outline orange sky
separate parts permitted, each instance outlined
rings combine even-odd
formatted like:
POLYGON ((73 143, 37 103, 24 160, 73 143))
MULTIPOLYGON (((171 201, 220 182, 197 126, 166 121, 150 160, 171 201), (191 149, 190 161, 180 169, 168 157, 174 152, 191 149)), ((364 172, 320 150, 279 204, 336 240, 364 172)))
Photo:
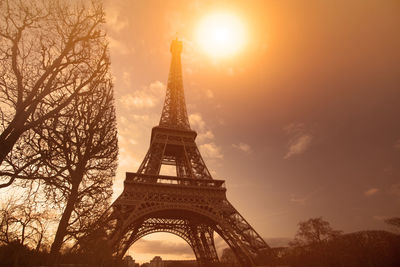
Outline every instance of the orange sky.
MULTIPOLYGON (((151 128, 159 122, 170 60, 169 46, 176 33, 184 42, 182 60, 186 101, 192 128, 199 132, 197 143, 214 178, 226 180, 228 199, 271 246, 282 238, 294 237, 298 221, 322 215, 335 228, 348 232, 367 229, 385 229, 383 218, 399 215, 400 201, 400 87, 400 2, 395 0, 280 1, 149 1, 106 0, 107 25, 115 86, 118 121, 120 156, 118 174, 114 187, 116 196, 121 193, 125 171, 136 171, 149 146, 151 128), (223 59, 214 59, 201 50, 195 39, 196 27, 202 17, 214 11, 226 11, 236 14, 246 26, 248 38, 245 48, 234 56, 223 59)), ((156 254, 172 259, 193 257, 189 247, 178 239, 158 235, 138 241, 129 252, 135 259, 147 260, 156 254)))

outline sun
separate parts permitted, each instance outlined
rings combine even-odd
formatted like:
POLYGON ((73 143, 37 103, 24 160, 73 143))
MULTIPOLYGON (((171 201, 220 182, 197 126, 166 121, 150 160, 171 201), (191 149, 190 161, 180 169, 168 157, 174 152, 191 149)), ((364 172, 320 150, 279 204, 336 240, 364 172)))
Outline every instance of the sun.
POLYGON ((244 25, 237 15, 230 13, 217 12, 205 16, 199 23, 197 31, 197 42, 204 51, 215 58, 222 58, 231 56, 239 52, 244 46, 246 38, 244 25))

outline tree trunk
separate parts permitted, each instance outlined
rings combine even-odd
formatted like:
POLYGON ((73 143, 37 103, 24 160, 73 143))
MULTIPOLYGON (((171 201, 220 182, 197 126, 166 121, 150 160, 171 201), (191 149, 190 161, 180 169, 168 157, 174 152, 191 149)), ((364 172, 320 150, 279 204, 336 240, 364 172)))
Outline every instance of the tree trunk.
POLYGON ((23 130, 19 129, 14 129, 5 139, 0 142, 0 164, 2 163, 10 151, 11 151, 18 139, 21 135, 23 132, 23 130))
MULTIPOLYGON (((28 114, 24 114, 20 115, 16 115, 14 119, 8 126, 0 135, 0 166, 2 163, 13 148, 15 144, 20 137, 24 132, 24 124, 28 116, 28 114)), ((6 187, 10 185, 11 185, 15 178, 16 177, 11 177, 8 183, 0 184, 0 188, 6 187)))
MULTIPOLYGON (((15 130, 4 142, 0 142, 0 166, 13 148, 18 139, 21 135, 24 132, 21 130, 19 131, 15 130)), ((4 188, 10 186, 14 181, 16 177, 15 175, 8 178, 10 179, 7 182, 0 184, 0 188, 4 188)))
POLYGON ((60 220, 54 240, 51 247, 50 254, 50 266, 56 266, 58 260, 59 254, 67 229, 70 218, 78 197, 78 190, 81 179, 75 180, 76 182, 72 186, 71 193, 69 197, 64 211, 60 220))

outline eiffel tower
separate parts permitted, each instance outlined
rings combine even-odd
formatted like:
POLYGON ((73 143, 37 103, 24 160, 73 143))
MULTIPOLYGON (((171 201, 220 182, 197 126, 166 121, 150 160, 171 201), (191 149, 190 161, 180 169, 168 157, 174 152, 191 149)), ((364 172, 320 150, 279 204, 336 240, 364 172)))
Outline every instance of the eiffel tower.
POLYGON ((152 129, 150 147, 137 173, 127 172, 123 192, 111 206, 112 212, 108 219, 111 226, 109 245, 115 256, 122 257, 131 245, 141 238, 149 234, 159 232, 166 232, 174 234, 184 239, 191 247, 200 267, 220 266, 214 242, 214 232, 218 233, 226 242, 232 250, 243 267, 266 265, 271 254, 270 248, 260 236, 228 201, 226 197, 226 189, 223 180, 217 180, 213 179, 202 158, 195 142, 197 133, 190 128, 185 102, 181 66, 182 41, 172 40, 170 49, 172 56, 165 100, 159 125, 152 129), (171 165, 176 167, 176 176, 170 176, 160 175, 161 165, 171 165))

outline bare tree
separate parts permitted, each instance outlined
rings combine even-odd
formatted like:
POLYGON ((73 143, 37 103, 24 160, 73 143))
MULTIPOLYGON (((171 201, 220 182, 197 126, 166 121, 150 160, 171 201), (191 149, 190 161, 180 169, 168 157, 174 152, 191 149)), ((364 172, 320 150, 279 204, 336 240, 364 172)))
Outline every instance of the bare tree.
POLYGON ((0 209, 0 243, 6 244, 17 243, 34 249, 38 252, 44 242, 46 233, 51 220, 48 211, 38 211, 37 207, 38 206, 27 198, 23 202, 19 202, 14 199, 10 199, 5 203, 4 203, 0 209))
POLYGON ((47 155, 43 161, 39 171, 44 180, 46 198, 63 208, 62 213, 51 248, 51 254, 56 258, 63 243, 69 240, 77 240, 89 230, 93 224, 109 205, 109 201, 112 194, 112 183, 117 165, 117 155, 118 151, 115 113, 113 99, 113 91, 110 75, 104 75, 103 79, 89 84, 91 94, 83 96, 76 96, 72 101, 59 115, 57 119, 48 120, 35 130, 39 137, 36 143, 31 144, 31 149, 37 149, 47 155), (40 147, 39 143, 46 144, 40 147))
POLYGON ((86 1, 40 0, 30 1, 16 0, 10 1, 0 1, 0 135, 0 178, 5 182, 0 184, 0 188, 11 185, 16 178, 27 176, 23 173, 34 164, 41 160, 43 154, 33 155, 25 164, 13 165, 14 169, 4 162, 20 138, 25 134, 25 138, 33 138, 32 133, 26 133, 51 119, 56 119, 62 111, 77 97, 87 95, 91 84, 103 79, 109 65, 107 53, 107 44, 105 36, 100 27, 104 21, 104 13, 101 5, 96 1, 86 1))
POLYGON ((97 1, 88 1, 38 0, 31 2, 19 0, 0 2, 0 105, 1 126, 0 143, 0 178, 6 181, 0 187, 10 186, 18 177, 23 181, 22 185, 43 184, 41 191, 52 205, 58 206, 62 212, 51 248, 51 255, 57 256, 63 243, 79 239, 108 205, 111 194, 112 180, 115 174, 117 154, 117 142, 113 96, 106 39, 101 27, 105 19, 101 4, 97 1))
POLYGON ((294 241, 289 244, 292 246, 304 246, 316 244, 326 241, 330 240, 340 235, 343 231, 333 230, 328 222, 322 219, 322 216, 317 218, 310 218, 309 220, 305 221, 299 223, 299 229, 295 237, 294 241))

